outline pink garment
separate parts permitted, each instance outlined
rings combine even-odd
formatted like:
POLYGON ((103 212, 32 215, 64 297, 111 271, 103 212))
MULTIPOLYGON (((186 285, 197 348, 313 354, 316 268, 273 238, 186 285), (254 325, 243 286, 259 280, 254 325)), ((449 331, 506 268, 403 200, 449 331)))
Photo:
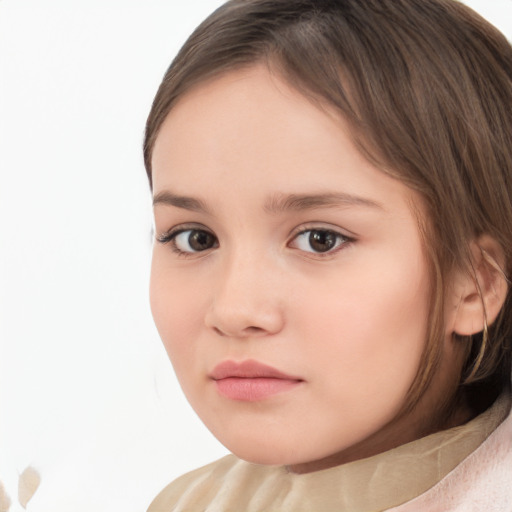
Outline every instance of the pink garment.
POLYGON ((491 435, 484 443, 435 486, 420 496, 400 506, 388 509, 389 512, 512 512, 512 412, 508 417, 491 435))

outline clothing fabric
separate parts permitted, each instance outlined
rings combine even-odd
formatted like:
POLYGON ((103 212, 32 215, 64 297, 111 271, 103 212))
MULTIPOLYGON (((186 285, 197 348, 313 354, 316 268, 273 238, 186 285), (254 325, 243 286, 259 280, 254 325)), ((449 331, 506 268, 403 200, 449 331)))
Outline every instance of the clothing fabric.
POLYGON ((370 458, 307 474, 293 474, 284 467, 273 467, 250 464, 231 455, 182 476, 165 488, 150 505, 148 512, 372 512, 388 510, 394 512, 512 512, 512 431, 511 396, 507 391, 488 410, 465 425, 437 433, 370 458))

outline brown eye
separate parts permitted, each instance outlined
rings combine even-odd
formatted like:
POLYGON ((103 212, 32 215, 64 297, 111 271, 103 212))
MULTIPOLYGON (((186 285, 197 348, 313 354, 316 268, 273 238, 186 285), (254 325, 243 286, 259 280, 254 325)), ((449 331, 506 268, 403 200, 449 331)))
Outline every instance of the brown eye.
POLYGON ((172 240, 173 244, 177 251, 187 253, 201 252, 208 250, 217 246, 217 238, 209 231, 192 229, 183 231, 175 235, 172 240))
POLYGON ((350 240, 339 233, 330 230, 318 229, 310 229, 298 234, 293 241, 293 246, 303 251, 313 253, 327 253, 337 248, 350 240))
POLYGON ((309 244, 315 252, 326 252, 336 247, 338 240, 339 236, 334 233, 330 231, 310 231, 309 238, 309 244))

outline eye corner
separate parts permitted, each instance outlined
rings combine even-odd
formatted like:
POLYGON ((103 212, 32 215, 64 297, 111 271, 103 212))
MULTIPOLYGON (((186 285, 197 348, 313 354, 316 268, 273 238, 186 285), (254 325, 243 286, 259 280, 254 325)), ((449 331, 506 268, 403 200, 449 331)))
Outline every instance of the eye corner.
POLYGON ((160 234, 155 232, 152 237, 153 239, 156 243, 164 245, 170 242, 172 238, 170 233, 171 232, 168 231, 161 233, 160 234))

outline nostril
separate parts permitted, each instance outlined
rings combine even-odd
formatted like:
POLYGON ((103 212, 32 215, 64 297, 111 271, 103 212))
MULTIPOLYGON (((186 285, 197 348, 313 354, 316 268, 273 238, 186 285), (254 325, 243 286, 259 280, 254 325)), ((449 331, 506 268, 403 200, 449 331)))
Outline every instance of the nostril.
POLYGON ((248 334, 257 334, 262 333, 265 331, 262 328, 254 326, 250 326, 244 329, 244 331, 248 334))
POLYGON ((223 337, 230 336, 238 336, 240 335, 244 337, 247 336, 255 336, 263 334, 266 332, 265 329, 258 327, 254 326, 250 326, 245 328, 237 334, 233 333, 226 332, 219 328, 214 326, 213 329, 216 334, 223 337))

